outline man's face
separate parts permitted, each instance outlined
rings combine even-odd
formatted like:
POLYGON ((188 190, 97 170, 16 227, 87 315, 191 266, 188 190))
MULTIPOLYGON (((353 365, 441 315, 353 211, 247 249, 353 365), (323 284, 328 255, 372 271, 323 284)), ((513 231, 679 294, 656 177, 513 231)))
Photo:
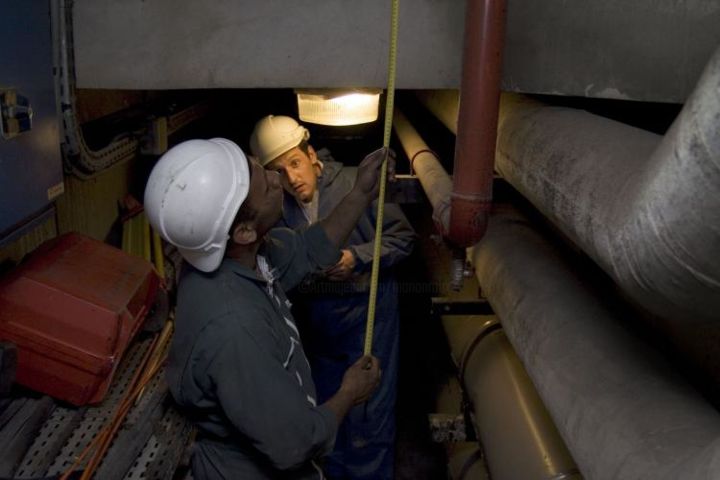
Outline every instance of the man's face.
POLYGON ((244 203, 255 212, 256 229, 261 236, 274 225, 279 221, 282 216, 282 187, 280 183, 280 176, 273 171, 266 170, 258 163, 254 160, 250 160, 251 176, 248 194, 244 203))
POLYGON ((293 148, 275 159, 266 166, 267 169, 280 173, 281 182, 284 189, 300 201, 306 203, 311 202, 317 187, 317 178, 320 172, 318 160, 314 149, 309 145, 307 154, 298 147, 293 148))

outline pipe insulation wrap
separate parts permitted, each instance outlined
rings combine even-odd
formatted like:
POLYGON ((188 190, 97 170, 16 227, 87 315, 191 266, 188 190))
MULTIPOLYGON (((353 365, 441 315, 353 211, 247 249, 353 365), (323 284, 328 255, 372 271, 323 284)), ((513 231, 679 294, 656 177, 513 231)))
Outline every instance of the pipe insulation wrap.
POLYGON ((393 124, 395 131, 408 158, 411 162, 411 166, 418 178, 433 208, 433 219, 444 236, 447 232, 449 226, 450 206, 450 197, 452 190, 452 181, 437 157, 423 140, 404 114, 396 108, 393 115, 393 124))
POLYGON ((706 369, 720 379, 720 204, 720 52, 719 48, 708 65, 696 89, 666 135, 662 137, 578 110, 549 107, 508 96, 502 102, 496 161, 496 169, 503 176, 604 269, 633 301, 655 316, 671 337, 677 337, 706 369))
POLYGON ((452 133, 457 135, 458 114, 459 104, 459 90, 446 89, 444 90, 422 90, 416 91, 416 96, 425 107, 437 117, 452 133))
POLYGON ((475 248, 472 255, 481 287, 501 320, 505 332, 513 345, 585 478, 593 480, 707 480, 720 478, 720 414, 678 376, 666 361, 627 330, 627 312, 610 306, 608 301, 573 271, 570 259, 559 252, 530 227, 526 220, 514 212, 499 212, 492 217, 488 233, 475 248))

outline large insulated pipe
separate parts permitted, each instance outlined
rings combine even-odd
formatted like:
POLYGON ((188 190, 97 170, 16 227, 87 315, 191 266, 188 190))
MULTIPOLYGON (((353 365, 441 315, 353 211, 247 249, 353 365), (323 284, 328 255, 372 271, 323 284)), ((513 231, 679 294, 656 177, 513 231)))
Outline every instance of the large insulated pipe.
POLYGON ((662 137, 581 111, 565 108, 552 108, 510 96, 502 103, 496 163, 497 170, 570 238, 596 261, 621 287, 627 296, 654 316, 667 333, 716 379, 720 381, 720 52, 719 48, 710 61, 695 90, 668 132, 662 137))
POLYGON ((468 247, 478 242, 486 230, 492 199, 492 183, 497 125, 497 118, 500 90, 499 91, 505 30, 506 0, 467 0, 466 7, 460 101, 458 120, 459 124, 456 143, 449 234, 450 241, 459 247, 468 247))
POLYGON ((515 213, 499 213, 492 216, 489 231, 472 254, 479 281, 546 406, 584 476, 592 480, 707 480, 720 478, 720 414, 676 373, 673 367, 626 329, 627 315, 604 293, 598 291, 579 275, 567 253, 562 254, 532 229, 526 220, 515 213))
POLYGON ((459 91, 454 89, 448 89, 444 90, 420 90, 416 91, 416 95, 423 105, 437 117, 452 133, 457 134, 458 115, 459 95, 459 91))
POLYGON ((393 126, 396 134, 411 164, 412 169, 417 176, 433 208, 432 218, 443 236, 447 234, 450 220, 450 198, 452 190, 452 181, 434 152, 426 144, 402 112, 396 109, 393 115, 393 126))
POLYGON ((459 367, 462 384, 471 402, 475 427, 486 455, 486 461, 491 478, 495 480, 515 480, 522 479, 545 480, 576 480, 582 478, 575 464, 532 383, 495 317, 491 316, 443 316, 442 320, 454 360, 459 367))

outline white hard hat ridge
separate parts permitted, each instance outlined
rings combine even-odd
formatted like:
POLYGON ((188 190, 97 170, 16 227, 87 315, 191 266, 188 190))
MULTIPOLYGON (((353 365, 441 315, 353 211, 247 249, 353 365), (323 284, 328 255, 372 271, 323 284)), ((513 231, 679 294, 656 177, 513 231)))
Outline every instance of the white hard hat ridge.
POLYGON ((248 195, 250 176, 247 158, 237 145, 227 139, 215 138, 210 140, 189 140, 174 147, 162 156, 151 172, 146 188, 144 200, 146 213, 153 228, 167 241, 176 246, 187 262, 202 271, 211 272, 218 267, 223 258, 232 223, 242 203, 248 195))
POLYGON ((250 143, 251 151, 259 160, 261 165, 265 166, 272 161, 284 153, 299 145, 303 141, 309 139, 310 135, 308 130, 291 117, 269 115, 258 121, 251 136, 250 143))

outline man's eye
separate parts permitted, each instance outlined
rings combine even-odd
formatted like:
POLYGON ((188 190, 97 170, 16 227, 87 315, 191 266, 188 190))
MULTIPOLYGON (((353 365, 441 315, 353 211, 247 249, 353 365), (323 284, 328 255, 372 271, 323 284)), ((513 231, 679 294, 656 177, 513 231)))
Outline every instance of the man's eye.
POLYGON ((299 162, 297 161, 292 161, 291 163, 291 167, 293 168, 297 168, 299 164, 299 162))

